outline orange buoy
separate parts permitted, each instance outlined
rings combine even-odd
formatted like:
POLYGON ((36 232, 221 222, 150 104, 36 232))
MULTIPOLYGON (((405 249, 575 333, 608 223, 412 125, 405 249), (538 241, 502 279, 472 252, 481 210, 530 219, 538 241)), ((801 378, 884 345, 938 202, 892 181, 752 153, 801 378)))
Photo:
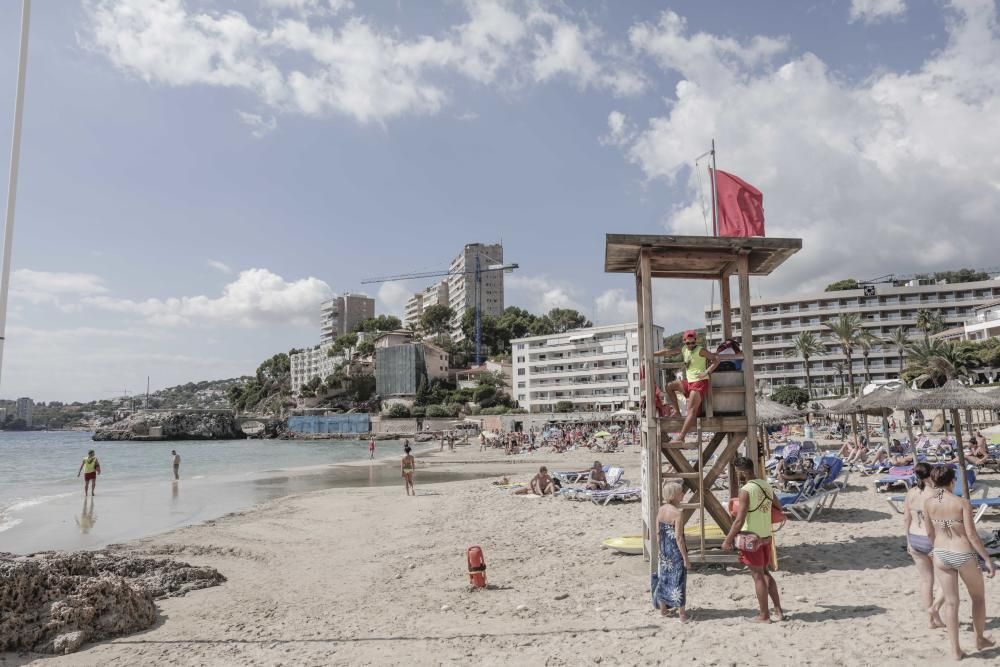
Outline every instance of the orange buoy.
POLYGON ((481 547, 477 546, 468 547, 467 556, 468 570, 470 585, 476 588, 482 588, 486 587, 486 565, 483 553, 481 547))

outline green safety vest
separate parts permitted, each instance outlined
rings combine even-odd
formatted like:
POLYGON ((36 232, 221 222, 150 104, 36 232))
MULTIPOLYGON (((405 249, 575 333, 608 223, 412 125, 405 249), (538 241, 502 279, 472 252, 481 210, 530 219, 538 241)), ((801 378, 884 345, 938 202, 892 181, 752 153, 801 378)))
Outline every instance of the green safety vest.
POLYGON ((95 456, 93 459, 87 458, 83 459, 83 468, 85 473, 90 473, 95 472, 97 464, 97 460, 95 456))
POLYGON ((682 349, 683 358, 686 368, 686 378, 688 382, 694 382, 704 379, 700 376, 707 370, 707 359, 700 354, 702 347, 697 345, 693 350, 686 347, 682 349))

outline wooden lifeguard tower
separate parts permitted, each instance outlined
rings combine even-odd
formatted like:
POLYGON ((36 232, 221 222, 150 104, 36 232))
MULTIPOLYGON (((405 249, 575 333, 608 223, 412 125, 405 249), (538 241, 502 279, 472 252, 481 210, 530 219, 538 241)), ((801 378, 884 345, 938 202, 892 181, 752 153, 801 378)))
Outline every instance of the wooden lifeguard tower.
POLYGON ((733 461, 744 442, 746 455, 762 467, 764 454, 758 447, 756 415, 749 277, 768 275, 801 248, 801 239, 671 236, 610 234, 606 236, 605 269, 607 273, 635 273, 640 358, 645 379, 641 390, 646 402, 640 419, 642 452, 642 514, 644 550, 653 572, 657 571, 656 517, 661 501, 661 489, 664 482, 677 480, 687 490, 681 506, 686 520, 698 514, 699 537, 688 540, 691 561, 703 563, 736 563, 736 556, 719 551, 722 539, 706 535, 706 512, 725 534, 732 527, 729 512, 710 491, 721 474, 728 471, 730 495, 737 494, 733 461), (723 339, 732 337, 730 277, 738 275, 738 304, 741 334, 742 370, 713 374, 712 386, 696 428, 696 442, 668 446, 670 434, 681 430, 683 417, 659 418, 654 398, 657 381, 662 388, 680 366, 655 359, 653 354, 663 343, 653 339, 652 280, 658 278, 718 281, 723 339), (712 433, 706 444, 704 438, 708 431, 712 433))

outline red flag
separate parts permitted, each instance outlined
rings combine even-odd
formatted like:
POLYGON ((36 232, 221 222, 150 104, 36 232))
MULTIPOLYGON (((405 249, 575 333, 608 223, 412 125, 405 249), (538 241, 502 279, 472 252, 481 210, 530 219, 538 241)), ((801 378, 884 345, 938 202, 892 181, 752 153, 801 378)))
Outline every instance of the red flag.
POLYGON ((764 225, 763 195, 759 190, 736 176, 720 170, 716 170, 718 213, 718 235, 722 237, 740 237, 765 236, 764 225))

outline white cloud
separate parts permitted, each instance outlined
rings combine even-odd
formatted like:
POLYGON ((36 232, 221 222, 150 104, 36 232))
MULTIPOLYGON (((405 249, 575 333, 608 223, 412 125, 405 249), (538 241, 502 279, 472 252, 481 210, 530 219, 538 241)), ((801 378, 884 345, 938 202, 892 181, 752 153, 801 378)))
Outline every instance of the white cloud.
MULTIPOLYGON (((352 3, 322 3, 317 0, 268 0, 267 7, 275 10, 253 20, 238 11, 198 10, 180 0, 84 0, 89 22, 84 39, 90 48, 105 55, 115 66, 146 81, 171 86, 209 85, 247 90, 273 110, 311 115, 344 114, 362 123, 380 122, 405 114, 439 112, 450 100, 440 75, 458 74, 478 83, 493 84, 502 78, 506 85, 517 85, 530 71, 538 82, 565 75, 582 87, 600 87, 621 95, 636 94, 646 85, 641 73, 613 47, 597 44, 597 32, 566 17, 538 9, 533 2, 510 2, 502 0, 467 0, 463 4, 469 20, 446 28, 438 34, 406 38, 397 31, 380 29, 369 17, 340 15, 353 8, 352 3)), ((256 127, 253 113, 240 118, 256 127)))
POLYGON ((906 10, 906 0, 852 0, 850 10, 850 21, 854 22, 859 20, 868 23, 874 23, 888 19, 902 16, 906 10))
POLYGON ((635 299, 627 297, 624 289, 616 288, 606 290, 595 298, 594 318, 595 324, 616 324, 628 322, 633 322, 637 320, 637 307, 635 299))
POLYGON ((277 120, 273 116, 266 118, 258 114, 250 113, 238 110, 237 115, 244 124, 251 128, 251 135, 256 138, 261 138, 274 131, 277 127, 277 120))
POLYGON ((165 299, 151 298, 141 301, 103 296, 89 297, 82 299, 86 305, 114 312, 137 315, 151 323, 163 326, 202 325, 225 323, 251 327, 267 322, 285 322, 293 324, 303 324, 317 321, 319 304, 332 295, 329 286, 321 280, 311 277, 290 282, 266 269, 251 269, 240 272, 235 281, 226 285, 220 297, 197 296, 173 297, 165 299))
POLYGON ((222 273, 228 275, 232 275, 233 271, 231 267, 225 263, 219 260, 209 259, 207 262, 208 266, 222 273))
MULTIPOLYGON (((735 47, 704 49, 709 61, 691 67, 684 59, 677 66, 684 74, 664 115, 652 118, 625 150, 649 179, 659 179, 685 187, 689 197, 667 215, 666 227, 674 233, 703 234, 704 225, 691 160, 705 150, 713 136, 719 141, 719 167, 738 174, 763 191, 768 235, 803 237, 803 250, 773 277, 753 283, 772 293, 817 291, 836 279, 969 266, 995 266, 995 244, 971 241, 995 238, 995 211, 1000 210, 1000 184, 993 151, 982 148, 1000 145, 1000 125, 994 121, 1000 111, 1000 49, 995 4, 990 0, 964 0, 952 3, 948 45, 910 73, 883 73, 853 84, 831 72, 817 56, 808 53, 788 60, 775 70, 763 65, 747 69, 747 58, 732 58, 735 47)), ((719 37, 684 34, 673 20, 675 46, 718 43, 719 37)), ((704 301, 691 299, 681 308, 700 314, 704 301)))
POLYGON ((382 313, 394 315, 403 319, 406 302, 416 291, 407 283, 399 281, 389 281, 381 284, 377 293, 376 300, 379 305, 379 309, 382 313))
POLYGON ((537 314, 546 313, 553 308, 573 308, 588 316, 591 310, 583 307, 581 300, 582 296, 579 290, 565 281, 557 280, 545 275, 530 276, 519 274, 513 274, 505 277, 505 288, 510 294, 507 300, 537 314))
POLYGON ((106 293, 108 290, 102 278, 94 274, 84 273, 55 272, 39 271, 28 269, 19 269, 12 272, 11 297, 36 304, 46 303, 57 304, 67 297, 93 296, 106 293))

